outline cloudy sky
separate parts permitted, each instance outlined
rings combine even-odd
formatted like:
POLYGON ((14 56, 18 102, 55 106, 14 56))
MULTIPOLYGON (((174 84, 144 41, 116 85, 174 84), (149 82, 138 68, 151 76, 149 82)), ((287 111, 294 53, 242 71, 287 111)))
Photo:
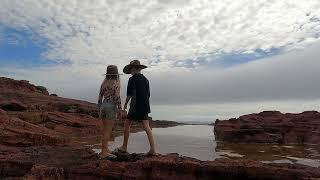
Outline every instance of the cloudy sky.
MULTIPOLYGON (((151 87, 152 115, 155 119, 164 119, 186 121, 210 121, 218 118, 222 119, 265 110, 279 110, 285 112, 300 112, 306 110, 320 110, 320 0, 243 0, 239 1, 227 0, 125 0, 121 1, 111 0, 0 0, 0 76, 29 80, 33 83, 46 86, 51 93, 56 93, 61 96, 96 102, 99 87, 107 64, 117 64, 121 70, 131 59, 139 59, 150 67, 143 72, 150 80, 151 87)), ((122 95, 125 95, 127 76, 122 76, 122 95)))

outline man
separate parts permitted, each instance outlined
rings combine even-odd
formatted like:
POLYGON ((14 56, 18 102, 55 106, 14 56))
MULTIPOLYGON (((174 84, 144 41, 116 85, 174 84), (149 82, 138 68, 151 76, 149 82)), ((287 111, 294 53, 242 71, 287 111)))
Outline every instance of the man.
POLYGON ((127 90, 127 96, 125 104, 123 109, 126 110, 127 108, 127 104, 131 101, 127 119, 124 125, 124 138, 122 147, 118 148, 117 150, 123 153, 127 153, 127 149, 130 130, 130 127, 133 121, 136 122, 142 122, 143 128, 147 134, 150 147, 150 149, 147 155, 154 155, 156 154, 153 135, 149 123, 149 119, 148 115, 151 111, 150 110, 150 105, 149 101, 150 95, 149 81, 142 73, 141 75, 141 70, 148 67, 144 65, 141 65, 139 60, 134 60, 124 67, 123 71, 125 74, 129 74, 133 75, 129 79, 127 90))

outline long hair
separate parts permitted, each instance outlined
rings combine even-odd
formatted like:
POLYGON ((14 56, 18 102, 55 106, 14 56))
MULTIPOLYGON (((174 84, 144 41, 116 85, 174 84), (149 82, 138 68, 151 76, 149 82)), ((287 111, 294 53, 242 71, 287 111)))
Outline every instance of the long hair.
POLYGON ((119 75, 112 75, 106 74, 105 79, 119 79, 119 75))
POLYGON ((116 95, 120 95, 120 79, 119 75, 106 75, 105 79, 103 83, 104 84, 102 85, 108 89, 112 88, 113 87, 118 87, 117 90, 116 95))

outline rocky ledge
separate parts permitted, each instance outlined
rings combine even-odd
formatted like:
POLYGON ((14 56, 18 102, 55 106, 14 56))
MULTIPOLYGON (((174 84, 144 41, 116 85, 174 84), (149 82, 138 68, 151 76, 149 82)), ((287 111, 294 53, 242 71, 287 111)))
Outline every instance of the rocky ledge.
POLYGON ((217 120, 214 125, 214 131, 216 140, 225 142, 240 143, 271 143, 286 144, 290 143, 303 144, 320 144, 320 113, 315 111, 309 111, 297 114, 293 114, 289 113, 284 114, 280 112, 274 111, 268 111, 255 114, 245 115, 240 117, 227 120, 217 120))
POLYGON ((41 147, 19 148, 5 148, 0 146, 2 150, 0 154, 0 178, 17 179, 163 179, 167 180, 184 179, 246 179, 277 179, 281 180, 304 179, 315 179, 320 178, 320 169, 301 165, 283 164, 265 164, 257 161, 220 159, 213 161, 201 161, 194 159, 180 156, 176 154, 172 154, 149 157, 139 154, 124 155, 118 154, 118 158, 112 161, 106 160, 99 160, 96 154, 93 154, 90 149, 58 146, 54 148, 42 146, 41 147))
MULTIPOLYGON (((19 81, 7 78, 0 78, 0 144, 4 144, 14 146, 54 145, 61 144, 66 144, 76 142, 80 139, 89 139, 95 137, 99 137, 101 133, 101 123, 98 117, 97 104, 54 96, 50 96, 45 87, 32 85, 28 81, 22 80, 19 81)), ((167 121, 152 121, 152 127, 169 127, 179 125, 175 122, 167 121)), ((123 128, 123 121, 124 117, 122 121, 118 121, 117 125, 114 131, 114 135, 120 135, 123 128)), ((142 130, 141 124, 134 124, 132 128, 133 133, 142 130)))

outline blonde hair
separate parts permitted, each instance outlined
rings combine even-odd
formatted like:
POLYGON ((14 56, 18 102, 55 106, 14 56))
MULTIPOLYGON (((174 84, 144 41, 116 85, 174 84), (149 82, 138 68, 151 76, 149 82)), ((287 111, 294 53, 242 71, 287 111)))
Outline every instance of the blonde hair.
POLYGON ((106 77, 102 85, 102 86, 107 88, 108 89, 114 87, 119 87, 117 88, 116 89, 116 94, 114 95, 120 95, 120 87, 121 83, 120 82, 120 78, 118 74, 116 78, 108 78, 108 76, 106 76, 106 77))

